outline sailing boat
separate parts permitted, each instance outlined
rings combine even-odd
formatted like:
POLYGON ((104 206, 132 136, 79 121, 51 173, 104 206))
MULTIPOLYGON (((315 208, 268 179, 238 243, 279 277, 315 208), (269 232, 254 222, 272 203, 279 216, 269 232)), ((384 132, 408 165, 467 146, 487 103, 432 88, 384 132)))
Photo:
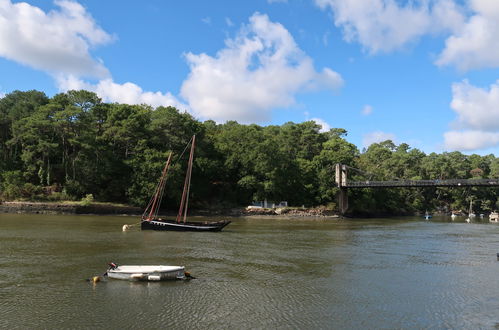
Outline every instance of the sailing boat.
POLYGON ((465 221, 469 223, 471 222, 471 218, 474 218, 475 216, 475 215, 472 210, 472 204, 473 200, 471 196, 470 203, 470 205, 469 210, 468 217, 465 221))
POLYGON ((224 220, 213 222, 202 222, 186 221, 188 208, 189 191, 190 189, 193 160, 195 145, 195 134, 189 143, 191 146, 189 160, 184 185, 179 211, 175 220, 160 219, 158 216, 159 209, 163 195, 167 176, 171 161, 172 152, 168 157, 158 184, 156 190, 144 212, 141 219, 141 230, 157 230, 180 231, 220 231, 232 221, 224 220))
POLYGON ((472 207, 473 203, 473 198, 470 199, 469 215, 470 218, 475 217, 475 213, 474 215, 472 207))

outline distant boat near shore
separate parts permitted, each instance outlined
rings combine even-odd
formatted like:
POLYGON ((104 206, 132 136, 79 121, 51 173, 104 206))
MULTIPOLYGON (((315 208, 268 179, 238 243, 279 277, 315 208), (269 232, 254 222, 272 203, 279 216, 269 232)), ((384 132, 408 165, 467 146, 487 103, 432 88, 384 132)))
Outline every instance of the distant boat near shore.
POLYGON ((468 216, 465 221, 468 223, 470 223, 472 218, 474 218, 476 216, 473 212, 472 206, 473 204, 473 198, 470 199, 470 204, 469 209, 468 216))
POLYGON ((499 222, 499 212, 492 212, 489 216, 489 221, 492 222, 499 222))

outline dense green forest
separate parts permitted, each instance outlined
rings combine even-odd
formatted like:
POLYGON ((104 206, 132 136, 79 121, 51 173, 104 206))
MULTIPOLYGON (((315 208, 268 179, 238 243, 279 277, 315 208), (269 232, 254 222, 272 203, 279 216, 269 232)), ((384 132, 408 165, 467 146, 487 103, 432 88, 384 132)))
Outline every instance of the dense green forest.
MULTIPOLYGON (((1 198, 5 200, 21 199, 46 201, 55 200, 78 200, 90 194, 98 201, 118 202, 141 206, 145 205, 154 189, 168 154, 174 152, 174 162, 166 189, 165 205, 174 209, 180 198, 186 161, 178 158, 193 134, 198 136, 191 191, 191 204, 199 208, 221 208, 246 205, 255 200, 286 201, 292 206, 323 206, 336 209, 336 192, 334 167, 336 163, 346 164, 369 174, 370 180, 419 179, 485 178, 499 178, 499 159, 494 156, 466 155, 459 152, 427 154, 404 143, 397 145, 390 141, 374 144, 362 151, 346 140, 347 131, 338 127, 321 134, 319 125, 312 121, 297 124, 291 122, 278 126, 243 125, 233 121, 220 124, 210 121, 201 122, 172 107, 153 108, 147 105, 105 104, 93 93, 86 91, 71 91, 50 97, 39 91, 15 91, 0 98, 0 144, 1 198)), ((486 212, 498 208, 497 187, 483 188, 418 188, 368 189, 352 190, 350 196, 350 210, 360 213, 412 213, 427 210, 467 210, 470 198, 476 201, 474 210, 486 212)), ((357 179, 366 180, 357 173, 357 179)))

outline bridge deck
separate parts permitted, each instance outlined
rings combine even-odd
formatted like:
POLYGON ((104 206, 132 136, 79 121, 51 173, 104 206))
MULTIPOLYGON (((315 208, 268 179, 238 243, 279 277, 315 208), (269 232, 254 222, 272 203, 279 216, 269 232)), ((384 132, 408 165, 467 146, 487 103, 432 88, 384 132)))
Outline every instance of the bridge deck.
POLYGON ((451 187, 474 186, 499 186, 499 179, 452 179, 450 180, 407 180, 385 181, 357 181, 349 182, 345 185, 341 185, 340 187, 347 188, 379 188, 402 187, 451 187))

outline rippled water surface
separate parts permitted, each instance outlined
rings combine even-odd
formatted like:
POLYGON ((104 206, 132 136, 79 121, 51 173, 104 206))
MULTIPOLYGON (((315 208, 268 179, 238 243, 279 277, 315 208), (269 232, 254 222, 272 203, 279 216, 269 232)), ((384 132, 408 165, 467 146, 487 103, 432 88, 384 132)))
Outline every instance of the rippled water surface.
POLYGON ((419 218, 324 220, 232 219, 233 223, 219 233, 188 233, 141 231, 137 229, 121 232, 122 224, 136 222, 136 218, 126 217, 39 215, 2 215, 0 219, 0 328, 142 328, 241 329, 264 328, 268 329, 355 328, 497 328, 499 324, 499 262, 496 255, 499 251, 499 225, 485 222, 467 223, 460 221, 451 222, 449 218, 433 218, 431 222, 419 218), (104 272, 109 261, 121 264, 150 264, 183 265, 198 279, 190 281, 152 283, 109 280, 92 285, 84 279, 104 272))

